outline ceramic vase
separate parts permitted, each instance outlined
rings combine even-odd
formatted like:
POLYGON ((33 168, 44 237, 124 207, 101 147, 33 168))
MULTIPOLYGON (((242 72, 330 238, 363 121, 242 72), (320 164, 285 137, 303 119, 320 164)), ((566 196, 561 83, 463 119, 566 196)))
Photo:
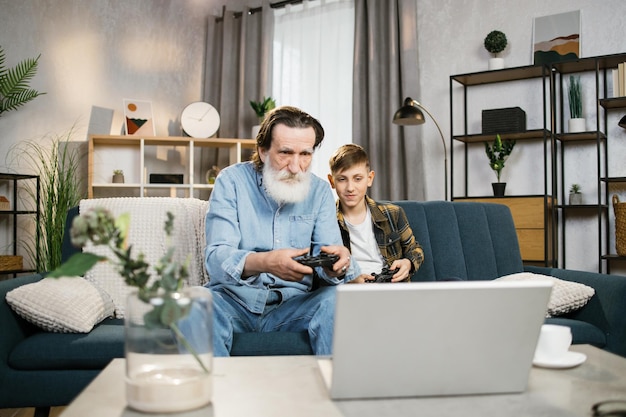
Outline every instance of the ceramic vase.
POLYGON ((495 197, 503 197, 505 193, 506 183, 502 182, 495 182, 497 183, 492 183, 492 185, 493 193, 495 197))
POLYGON ((585 132, 586 130, 586 126, 585 119, 583 118, 572 118, 568 120, 568 132, 570 133, 585 132))
POLYGON ((491 70, 503 69, 504 67, 504 59, 502 58, 490 58, 488 64, 488 69, 491 70))
POLYGON ((254 125, 251 130, 251 138, 255 140, 260 130, 260 124, 258 125, 254 125))
POLYGON ((569 196, 569 204, 572 205, 578 205, 582 204, 582 194, 580 193, 570 193, 569 196))
POLYGON ((146 300, 140 299, 136 290, 127 297, 125 316, 126 397, 128 406, 138 411, 152 413, 170 413, 196 409, 207 405, 211 402, 212 392, 212 296, 208 290, 201 288, 189 288, 169 295, 161 293, 149 295, 146 300))

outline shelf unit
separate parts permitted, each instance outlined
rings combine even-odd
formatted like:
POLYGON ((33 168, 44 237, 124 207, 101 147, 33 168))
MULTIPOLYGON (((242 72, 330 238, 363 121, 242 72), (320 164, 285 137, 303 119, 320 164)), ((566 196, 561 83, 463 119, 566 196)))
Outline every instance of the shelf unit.
POLYGON ((554 177, 554 148, 551 121, 545 109, 553 102, 553 80, 550 69, 546 66, 525 66, 498 70, 454 75, 450 76, 450 96, 451 132, 450 147, 451 195, 453 200, 457 199, 488 201, 517 206, 523 201, 541 202, 533 205, 529 209, 513 213, 520 240, 520 246, 524 248, 523 260, 527 263, 538 264, 546 266, 556 266, 557 241, 556 212, 553 208, 556 199, 554 177), (495 134, 469 134, 468 129, 468 97, 470 88, 476 86, 521 81, 531 79, 541 79, 542 89, 543 127, 516 133, 500 133, 502 140, 515 139, 518 147, 530 141, 541 141, 543 145, 543 193, 539 195, 525 196, 508 196, 504 198, 482 197, 469 196, 468 150, 470 146, 493 140, 495 134), (455 141, 463 143, 464 180, 462 193, 455 195, 454 178, 454 168, 455 164, 454 149, 455 141), (458 135, 454 130, 455 113, 454 90, 456 85, 462 86, 462 97, 461 102, 463 118, 463 131, 458 135), (542 220, 533 233, 521 232, 526 227, 518 227, 528 216, 542 220), (536 230, 541 231, 543 242, 535 242, 538 237, 536 230), (542 256, 538 256, 536 248, 543 248, 542 256))
MULTIPOLYGON (((35 224, 38 225, 40 221, 40 215, 39 211, 40 203, 40 177, 37 175, 31 175, 4 173, 0 173, 0 182, 8 182, 12 197, 10 209, 4 210, 0 210, 0 216, 8 219, 11 226, 12 248, 12 256, 17 256, 18 230, 18 216, 28 215, 35 216, 35 224), (30 181, 35 181, 35 210, 27 210, 22 208, 23 204, 18 204, 21 194, 19 190, 23 181, 30 181)), ((10 269, 0 271, 0 275, 11 275, 16 276, 20 273, 26 273, 35 272, 35 269, 29 269, 21 268, 19 269, 10 269)), ((33 260, 36 266, 39 262, 39 246, 40 242, 39 229, 35 226, 35 245, 34 252, 37 259, 33 260)))
POLYGON ((207 198, 214 185, 207 182, 206 173, 212 166, 201 161, 201 150, 210 148, 217 151, 226 150, 228 154, 228 164, 233 164, 246 159, 246 155, 252 153, 256 147, 256 141, 252 139, 238 139, 220 138, 198 139, 187 137, 153 137, 98 135, 90 135, 88 147, 88 198, 119 196, 169 196, 207 198), (150 173, 171 174, 182 174, 183 180, 181 184, 162 183, 156 184, 149 181, 150 173), (114 169, 123 169, 126 183, 111 183, 112 174, 114 169))
MULTIPOLYGON (((614 55, 600 56, 553 64, 552 68, 555 75, 555 85, 559 90, 558 109, 552 110, 559 115, 558 133, 554 136, 558 143, 560 168, 559 173, 559 185, 562 204, 557 206, 561 213, 561 241, 566 242, 568 217, 592 216, 597 218, 598 260, 598 271, 610 273, 610 263, 614 260, 626 260, 626 258, 608 253, 610 242, 609 201, 610 195, 609 184, 614 183, 626 183, 626 177, 611 177, 609 173, 608 111, 626 108, 626 97, 608 98, 608 77, 612 77, 610 70, 617 67, 620 62, 626 62, 626 54, 616 54, 614 55), (565 133, 566 112, 564 108, 566 91, 565 78, 570 75, 592 73, 595 83, 595 115, 595 130, 577 133, 565 133), (565 204, 568 181, 565 174, 566 156, 566 148, 572 146, 593 147, 594 151, 590 153, 590 163, 595 163, 596 173, 596 197, 591 203, 580 205, 565 204), (607 262, 604 269, 603 261, 607 262)), ((561 265, 566 268, 566 246, 564 243, 561 255, 561 265)))
POLYGON ((468 196, 468 146, 493 140, 494 135, 468 134, 468 90, 474 86, 503 83, 542 78, 543 127, 518 133, 501 134, 502 139, 515 139, 519 145, 531 140, 543 140, 543 176, 545 228, 544 242, 545 252, 544 266, 566 267, 566 244, 561 250, 559 260, 557 245, 560 230, 560 242, 567 242, 567 219, 574 216, 581 218, 585 216, 597 218, 597 228, 599 271, 610 273, 610 263, 615 260, 626 261, 626 257, 609 253, 611 227, 609 217, 610 184, 626 184, 626 177, 611 176, 609 169, 609 140, 607 132, 609 111, 626 109, 626 97, 609 98, 607 92, 610 73, 621 62, 626 62, 626 53, 588 58, 539 66, 528 66, 450 76, 451 152, 451 186, 453 199, 463 199, 482 198, 468 196), (595 77, 595 130, 577 133, 566 133, 564 126, 566 121, 564 108, 566 89, 564 82, 565 76, 576 73, 592 73, 595 77), (590 164, 595 163, 594 181, 597 185, 596 197, 585 205, 566 205, 567 180, 566 175, 566 149, 575 146, 593 146, 593 151, 589 152, 590 164), (462 192, 455 197, 454 178, 454 141, 464 143, 464 181, 462 192), (462 86, 463 133, 459 134, 454 131, 454 88, 458 83, 462 86))

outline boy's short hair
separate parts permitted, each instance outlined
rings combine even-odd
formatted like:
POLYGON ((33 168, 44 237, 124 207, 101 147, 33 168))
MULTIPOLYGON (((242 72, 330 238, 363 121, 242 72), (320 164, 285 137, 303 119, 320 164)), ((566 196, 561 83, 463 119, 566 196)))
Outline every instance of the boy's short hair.
POLYGON ((339 173, 358 164, 365 164, 368 171, 370 170, 370 164, 368 156, 364 149, 360 146, 356 144, 347 144, 338 148, 332 155, 329 160, 329 165, 331 174, 339 173))

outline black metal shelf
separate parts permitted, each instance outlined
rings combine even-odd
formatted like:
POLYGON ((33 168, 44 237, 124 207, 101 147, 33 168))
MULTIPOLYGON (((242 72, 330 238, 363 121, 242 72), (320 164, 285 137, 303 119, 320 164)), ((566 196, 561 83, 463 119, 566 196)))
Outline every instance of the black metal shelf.
MULTIPOLYGON (((506 133, 499 134, 502 140, 534 140, 543 139, 550 136, 551 132, 545 129, 534 129, 522 132, 506 133)), ((465 143, 477 143, 494 140, 495 134, 471 134, 469 135, 465 135, 453 136, 453 139, 465 143)))
MULTIPOLYGON (((40 221, 40 215, 39 211, 40 203, 40 179, 38 175, 34 175, 11 173, 0 173, 0 181, 7 181, 12 182, 12 208, 7 210, 0 210, 0 216, 8 216, 12 217, 12 244, 13 248, 12 255, 17 256, 18 239, 17 232, 17 217, 23 215, 35 215, 35 253, 36 259, 34 261, 36 266, 39 262, 39 249, 40 239, 38 225, 40 221), (18 199, 18 182, 23 180, 34 180, 36 183, 36 190, 35 203, 36 210, 23 210, 17 209, 18 199)), ((20 269, 0 270, 0 275, 12 275, 14 277, 21 273, 29 273, 36 272, 34 269, 26 268, 20 269)))

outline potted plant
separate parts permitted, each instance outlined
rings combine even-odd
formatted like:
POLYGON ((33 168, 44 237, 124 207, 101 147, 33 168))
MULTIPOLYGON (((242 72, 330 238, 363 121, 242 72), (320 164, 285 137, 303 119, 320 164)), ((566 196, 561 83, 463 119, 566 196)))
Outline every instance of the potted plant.
POLYGON ((65 223, 68 210, 78 205, 81 199, 86 198, 82 161, 85 161, 85 150, 81 143, 72 140, 75 130, 73 126, 68 132, 60 135, 52 134, 30 140, 20 141, 10 148, 7 157, 11 164, 23 169, 27 168, 40 177, 40 187, 27 188, 27 194, 35 207, 38 193, 40 197, 40 207, 38 207, 40 219, 34 232, 40 237, 33 236, 25 245, 30 258, 36 261, 35 269, 39 272, 50 271, 61 265, 61 250, 65 229, 65 223))
POLYGON ((569 200, 569 204, 572 205, 582 204, 582 197, 581 188, 579 184, 573 183, 570 188, 569 200))
POLYGON ((190 256, 182 263, 175 259, 176 248, 171 241, 174 225, 174 215, 168 210, 165 221, 166 244, 164 253, 152 267, 145 260, 144 254, 133 252, 134 246, 127 241, 131 224, 128 212, 115 219, 111 212, 101 207, 95 207, 74 218, 70 231, 72 245, 84 249, 73 255, 64 263, 47 276, 53 278, 82 276, 99 262, 107 261, 113 264, 127 285, 137 288, 127 298, 125 318, 126 400, 130 407, 143 412, 156 413, 180 412, 205 406, 211 401, 212 392, 211 371, 213 354, 212 337, 212 296, 209 291, 198 287, 184 287, 185 278, 189 276, 190 256), (99 251, 89 252, 96 246, 104 246, 110 255, 102 256, 99 251))
POLYGON ((485 37, 484 42, 484 46, 487 51, 493 55, 493 57, 489 59, 489 70, 500 69, 504 67, 504 62, 503 58, 498 57, 498 54, 502 52, 506 47, 508 42, 505 34, 498 30, 493 30, 485 37))
POLYGON ((250 101, 250 104, 254 111, 258 119, 259 124, 252 126, 252 138, 256 138, 257 135, 260 128, 260 125, 264 118, 267 112, 268 112, 276 107, 276 103, 274 98, 270 97, 265 97, 260 101, 250 101))
POLYGON ((4 113, 18 108, 42 94, 45 94, 29 88, 28 83, 36 74, 38 62, 40 55, 33 59, 27 59, 21 62, 15 68, 5 68, 4 64, 5 60, 4 49, 0 46, 0 116, 4 113))
POLYGON ((486 154, 489 159, 489 167, 496 173, 497 181, 496 183, 492 183, 493 192, 495 197, 502 197, 504 194, 506 183, 501 182, 501 172, 505 165, 506 161, 510 155, 515 145, 516 141, 514 140, 502 140, 498 133, 493 143, 485 142, 485 150, 486 154))
POLYGON ((568 132, 571 133, 582 132, 586 131, 585 120, 582 116, 582 99, 580 77, 578 76, 570 76, 568 89, 568 93, 570 114, 570 118, 568 122, 568 132))
POLYGON ((124 175, 123 170, 119 169, 113 170, 112 183, 124 183, 124 175))

